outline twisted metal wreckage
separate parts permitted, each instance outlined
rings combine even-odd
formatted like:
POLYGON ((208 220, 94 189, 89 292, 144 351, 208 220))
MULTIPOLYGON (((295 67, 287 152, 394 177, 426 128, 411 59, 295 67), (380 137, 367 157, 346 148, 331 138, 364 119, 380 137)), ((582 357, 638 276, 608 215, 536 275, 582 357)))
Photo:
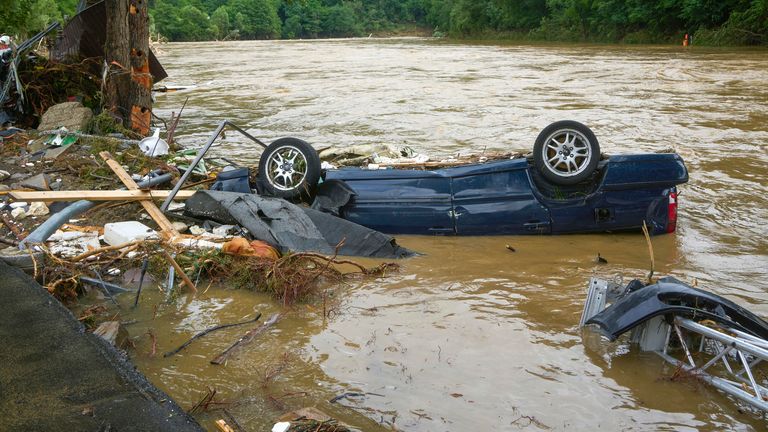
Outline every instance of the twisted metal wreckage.
POLYGON ((768 387, 766 387, 764 371, 758 372, 768 362, 768 323, 748 310, 725 298, 690 286, 672 277, 666 277, 649 286, 637 280, 624 285, 598 278, 591 278, 579 327, 596 326, 611 342, 629 331, 631 343, 639 345, 640 350, 655 353, 682 372, 706 382, 727 394, 759 410, 768 412, 768 387))

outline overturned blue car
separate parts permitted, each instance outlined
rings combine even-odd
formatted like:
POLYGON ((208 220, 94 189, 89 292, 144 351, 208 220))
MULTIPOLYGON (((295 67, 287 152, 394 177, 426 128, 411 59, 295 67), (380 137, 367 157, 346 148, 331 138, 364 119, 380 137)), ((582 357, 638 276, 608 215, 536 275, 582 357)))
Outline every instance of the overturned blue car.
POLYGON ((656 153, 605 156, 601 153, 597 138, 588 127, 578 122, 566 120, 553 123, 541 131, 535 142, 532 154, 523 157, 436 169, 375 169, 349 168, 322 170, 317 151, 306 142, 295 138, 281 138, 267 146, 260 159, 256 188, 259 194, 290 199, 312 199, 312 207, 375 230, 391 234, 444 235, 500 235, 581 233, 637 230, 646 224, 651 234, 674 233, 677 221, 677 186, 688 181, 688 173, 682 158, 674 153, 656 153))
POLYGON ((449 235, 555 234, 637 230, 645 223, 652 234, 675 232, 677 219, 677 185, 687 182, 688 174, 682 158, 674 153, 660 153, 606 156, 601 154, 597 139, 588 127, 573 121, 561 121, 544 128, 536 140, 531 156, 434 170, 342 168, 321 172, 317 155, 303 141, 286 138, 271 144, 262 156, 259 173, 264 192, 289 198, 291 191, 314 191, 314 207, 367 227, 390 234, 449 235))

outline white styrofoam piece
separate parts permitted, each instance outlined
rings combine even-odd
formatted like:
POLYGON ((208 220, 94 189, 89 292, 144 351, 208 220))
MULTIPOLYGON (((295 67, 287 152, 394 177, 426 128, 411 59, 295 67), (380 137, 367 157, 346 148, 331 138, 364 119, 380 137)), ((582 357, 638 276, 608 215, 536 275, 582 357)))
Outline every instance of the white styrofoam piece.
POLYGON ((137 221, 126 221, 122 222, 118 222, 105 224, 104 229, 104 242, 113 246, 118 245, 137 240, 142 240, 150 238, 157 238, 157 232, 145 225, 137 221))

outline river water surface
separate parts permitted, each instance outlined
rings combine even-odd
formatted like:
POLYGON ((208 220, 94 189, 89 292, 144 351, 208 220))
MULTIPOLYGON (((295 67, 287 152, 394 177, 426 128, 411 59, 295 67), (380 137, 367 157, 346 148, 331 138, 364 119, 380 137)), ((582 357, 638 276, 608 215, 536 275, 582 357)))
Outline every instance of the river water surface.
MULTIPOLYGON (((678 233, 653 238, 657 275, 671 275, 727 297, 766 318, 768 306, 768 51, 664 47, 587 46, 527 46, 446 42, 423 39, 319 41, 264 41, 162 45, 159 57, 169 73, 168 83, 197 86, 191 90, 157 95, 156 112, 166 118, 189 98, 179 129, 181 143, 199 147, 220 120, 229 119, 266 141, 294 135, 321 147, 367 143, 406 145, 434 157, 487 150, 529 150, 539 130, 555 120, 574 119, 592 126, 605 153, 649 152, 671 148, 685 158, 691 181, 681 187, 678 233)), ((142 338, 133 357, 140 370, 186 408, 200 400, 208 387, 217 389, 217 400, 235 402, 227 408, 246 430, 265 431, 283 411, 312 405, 364 430, 455 431, 518 430, 765 430, 765 420, 704 385, 668 380, 673 371, 654 356, 637 352, 624 342, 586 349, 577 325, 590 276, 641 278, 648 274, 649 260, 645 240, 640 233, 533 237, 398 237, 398 242, 425 255, 402 261, 401 271, 386 278, 353 282, 334 290, 339 302, 328 320, 317 305, 296 306, 284 321, 223 367, 207 363, 246 330, 238 327, 210 335, 173 358, 149 357, 150 339, 142 338), (369 393, 330 404, 329 399, 345 392, 369 393), (595 264, 598 252, 609 264, 595 264)), ((130 330, 134 336, 151 329, 162 353, 207 327, 240 320, 258 311, 267 316, 281 308, 263 294, 213 287, 204 295, 165 306, 159 293, 149 293, 143 304, 160 304, 156 312, 140 307, 130 330)), ((215 152, 253 166, 261 149, 231 133, 215 152)), ((198 417, 211 430, 217 413, 198 417)))

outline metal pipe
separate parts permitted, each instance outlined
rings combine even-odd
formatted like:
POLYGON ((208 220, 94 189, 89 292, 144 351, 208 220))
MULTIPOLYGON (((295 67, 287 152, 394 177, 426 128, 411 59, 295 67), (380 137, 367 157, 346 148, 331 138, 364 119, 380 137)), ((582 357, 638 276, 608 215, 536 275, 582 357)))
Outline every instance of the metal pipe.
POLYGON ((675 319, 675 323, 682 327, 703 335, 711 339, 717 340, 728 346, 732 346, 737 349, 751 354, 764 360, 768 360, 768 350, 764 349, 744 340, 730 336, 714 330, 708 327, 704 326, 685 318, 677 317, 675 319))
POLYGON ((222 120, 214 131, 210 136, 208 140, 198 153, 196 157, 176 184, 159 209, 164 212, 167 210, 174 197, 182 187, 197 165, 203 158, 226 126, 230 126, 242 134, 255 142, 265 148, 268 146, 258 139, 254 137, 233 123, 228 120, 222 120))

